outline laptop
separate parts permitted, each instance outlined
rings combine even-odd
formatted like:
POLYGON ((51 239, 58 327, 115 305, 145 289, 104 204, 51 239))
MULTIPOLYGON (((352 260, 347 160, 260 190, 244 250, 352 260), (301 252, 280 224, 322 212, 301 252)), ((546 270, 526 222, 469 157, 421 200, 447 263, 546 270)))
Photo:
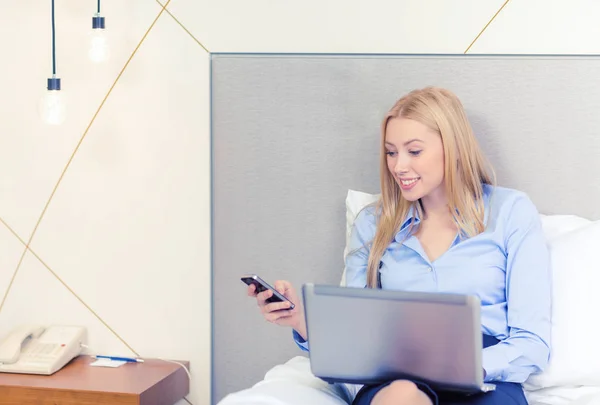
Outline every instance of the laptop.
POLYGON ((306 284, 302 288, 307 329, 311 370, 314 375, 330 383, 374 384, 402 378, 419 379, 437 390, 461 392, 466 394, 493 391, 496 385, 483 382, 482 351, 482 339, 479 298, 474 296, 440 293, 428 293, 306 284))

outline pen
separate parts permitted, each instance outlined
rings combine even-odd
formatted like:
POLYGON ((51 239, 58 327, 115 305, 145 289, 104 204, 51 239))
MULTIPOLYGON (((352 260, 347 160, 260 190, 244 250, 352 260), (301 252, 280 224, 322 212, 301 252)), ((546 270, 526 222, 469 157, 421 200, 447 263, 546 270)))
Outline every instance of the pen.
POLYGON ((120 357, 101 355, 96 355, 93 357, 107 359, 115 361, 136 362, 144 362, 144 360, 143 359, 139 359, 126 357, 120 357))

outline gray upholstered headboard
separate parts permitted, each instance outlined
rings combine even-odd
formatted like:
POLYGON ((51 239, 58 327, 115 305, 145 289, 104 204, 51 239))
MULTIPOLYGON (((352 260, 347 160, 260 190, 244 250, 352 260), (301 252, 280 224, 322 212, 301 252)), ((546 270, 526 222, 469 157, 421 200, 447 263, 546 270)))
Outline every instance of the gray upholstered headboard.
POLYGON ((342 271, 345 236, 344 200, 348 189, 378 193, 378 141, 381 118, 399 96, 415 88, 431 85, 444 86, 457 93, 464 103, 481 144, 495 166, 500 184, 526 191, 544 214, 574 214, 600 220, 600 80, 600 57, 557 57, 475 56, 259 55, 213 54, 211 68, 213 223, 213 404, 228 393, 248 387, 262 379, 268 369, 299 354, 289 330, 262 321, 254 301, 247 297, 239 277, 245 273, 257 273, 269 282, 287 278, 299 288, 304 282, 339 283, 342 271))

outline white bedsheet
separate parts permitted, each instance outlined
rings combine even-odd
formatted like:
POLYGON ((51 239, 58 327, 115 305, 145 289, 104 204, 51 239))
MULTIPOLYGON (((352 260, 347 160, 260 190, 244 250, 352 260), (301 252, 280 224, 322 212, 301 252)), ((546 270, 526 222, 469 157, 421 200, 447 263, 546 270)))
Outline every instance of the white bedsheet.
POLYGON ((530 405, 600 405, 600 387, 558 387, 548 388, 532 392, 526 392, 526 396, 530 405))
MULTIPOLYGON (((274 367, 266 373, 265 378, 253 386, 235 393, 230 394, 221 400, 218 405, 347 405, 351 403, 360 386, 348 384, 329 384, 311 374, 309 359, 298 355, 285 363, 274 367)), ((530 405, 600 405, 600 387, 559 387, 530 392, 525 392, 530 405)))
POLYGON ((242 404, 253 405, 305 405, 309 404, 320 405, 348 405, 352 401, 357 390, 354 386, 342 384, 329 384, 322 380, 315 377, 311 372, 308 357, 296 356, 284 364, 278 365, 267 372, 264 379, 252 387, 226 396, 218 405, 238 405, 242 404))

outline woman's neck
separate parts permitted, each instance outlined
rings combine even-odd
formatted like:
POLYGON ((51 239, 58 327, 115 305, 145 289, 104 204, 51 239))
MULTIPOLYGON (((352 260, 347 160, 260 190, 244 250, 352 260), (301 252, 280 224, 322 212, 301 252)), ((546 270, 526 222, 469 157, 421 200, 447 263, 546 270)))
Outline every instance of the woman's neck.
POLYGON ((422 208, 425 214, 426 218, 430 219, 439 220, 446 220, 452 217, 449 209, 449 205, 447 199, 444 195, 440 195, 436 196, 428 196, 421 199, 422 208))

